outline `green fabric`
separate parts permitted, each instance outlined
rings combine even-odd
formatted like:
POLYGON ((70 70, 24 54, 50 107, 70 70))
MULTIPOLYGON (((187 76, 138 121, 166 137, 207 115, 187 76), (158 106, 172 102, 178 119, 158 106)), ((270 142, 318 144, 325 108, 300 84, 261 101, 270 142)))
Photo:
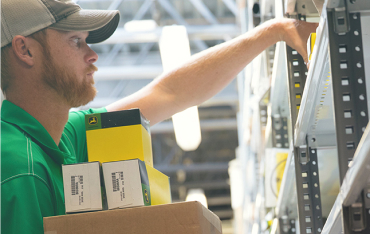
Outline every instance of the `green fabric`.
POLYGON ((87 153, 85 127, 85 114, 106 112, 105 108, 97 109, 91 109, 87 111, 71 112, 60 142, 59 146, 57 146, 45 128, 34 118, 21 108, 8 101, 3 101, 1 109, 1 233, 12 234, 18 234, 25 233, 36 234, 43 233, 43 217, 65 214, 63 186, 61 165, 87 161, 87 153))

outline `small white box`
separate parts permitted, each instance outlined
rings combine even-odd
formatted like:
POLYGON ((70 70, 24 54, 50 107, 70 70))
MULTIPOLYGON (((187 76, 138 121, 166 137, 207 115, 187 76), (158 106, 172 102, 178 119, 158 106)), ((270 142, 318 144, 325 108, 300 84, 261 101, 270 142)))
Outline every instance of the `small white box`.
POLYGON ((65 205, 66 213, 82 212, 87 211, 93 211, 102 210, 101 182, 100 177, 100 162, 89 162, 87 163, 82 163, 66 165, 62 165, 65 201, 65 205))
POLYGON ((102 166, 108 206, 108 209, 122 208, 142 206, 146 206, 150 205, 150 192, 149 183, 145 163, 140 160, 125 160, 127 161, 122 161, 103 163, 102 166))

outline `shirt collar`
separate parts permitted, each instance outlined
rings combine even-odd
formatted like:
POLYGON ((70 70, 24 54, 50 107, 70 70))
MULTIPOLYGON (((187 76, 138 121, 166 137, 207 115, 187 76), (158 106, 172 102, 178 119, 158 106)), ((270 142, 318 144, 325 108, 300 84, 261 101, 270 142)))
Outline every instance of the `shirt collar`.
POLYGON ((1 107, 1 120, 3 121, 17 126, 30 136, 51 158, 59 164, 63 163, 65 157, 69 156, 68 149, 63 145, 65 144, 61 144, 59 149, 52 138, 45 128, 41 124, 41 123, 28 113, 24 110, 16 105, 6 100, 4 100, 1 107))

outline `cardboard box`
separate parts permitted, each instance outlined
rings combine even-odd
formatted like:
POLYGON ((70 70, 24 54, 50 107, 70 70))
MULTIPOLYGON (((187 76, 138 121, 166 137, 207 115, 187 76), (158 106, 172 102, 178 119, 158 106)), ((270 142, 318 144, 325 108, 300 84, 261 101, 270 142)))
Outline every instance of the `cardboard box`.
POLYGON ((137 234, 145 233, 156 234, 222 234, 222 229, 220 219, 213 213, 204 207, 198 202, 183 202, 178 203, 163 205, 122 209, 94 212, 48 217, 44 218, 44 228, 45 234, 112 234, 116 233, 137 234))
POLYGON ((139 109, 131 109, 122 111, 110 112, 95 114, 90 114, 85 116, 86 135, 87 139, 88 159, 90 161, 99 161, 102 163, 107 162, 134 159, 138 158, 153 167, 152 148, 150 130, 150 125, 148 120, 141 114, 139 109))
POLYGON ((64 189, 65 205, 66 213, 80 212, 87 211, 93 211, 102 210, 101 182, 100 177, 100 162, 91 162, 89 163, 83 163, 67 165, 62 165, 63 179, 64 189))
POLYGON ((134 160, 130 160, 104 163, 102 165, 108 205, 109 209, 144 206, 166 204, 171 203, 171 195, 169 177, 148 165, 138 159, 134 160))

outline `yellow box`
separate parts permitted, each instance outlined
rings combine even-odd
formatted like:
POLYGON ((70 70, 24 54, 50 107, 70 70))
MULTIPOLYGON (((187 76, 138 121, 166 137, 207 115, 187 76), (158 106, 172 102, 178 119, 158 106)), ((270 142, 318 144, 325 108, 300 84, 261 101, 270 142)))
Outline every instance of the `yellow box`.
POLYGON ((103 163, 102 166, 107 197, 108 207, 110 209, 155 205, 168 204, 172 202, 169 177, 143 162, 143 161, 137 159, 135 160, 131 160, 112 162, 103 163))
POLYGON ((316 38, 316 33, 311 33, 309 38, 307 42, 307 48, 308 60, 311 61, 312 54, 314 49, 316 38))
POLYGON ((149 185, 151 192, 151 205, 156 205, 167 204, 172 202, 169 177, 152 167, 146 164, 146 168, 149 180, 149 185))
POLYGON ((87 144, 88 156, 88 161, 108 162, 135 159, 139 159, 151 166, 153 166, 153 161, 150 128, 149 121, 144 118, 139 109, 133 109, 121 111, 85 115, 85 120, 87 144))

